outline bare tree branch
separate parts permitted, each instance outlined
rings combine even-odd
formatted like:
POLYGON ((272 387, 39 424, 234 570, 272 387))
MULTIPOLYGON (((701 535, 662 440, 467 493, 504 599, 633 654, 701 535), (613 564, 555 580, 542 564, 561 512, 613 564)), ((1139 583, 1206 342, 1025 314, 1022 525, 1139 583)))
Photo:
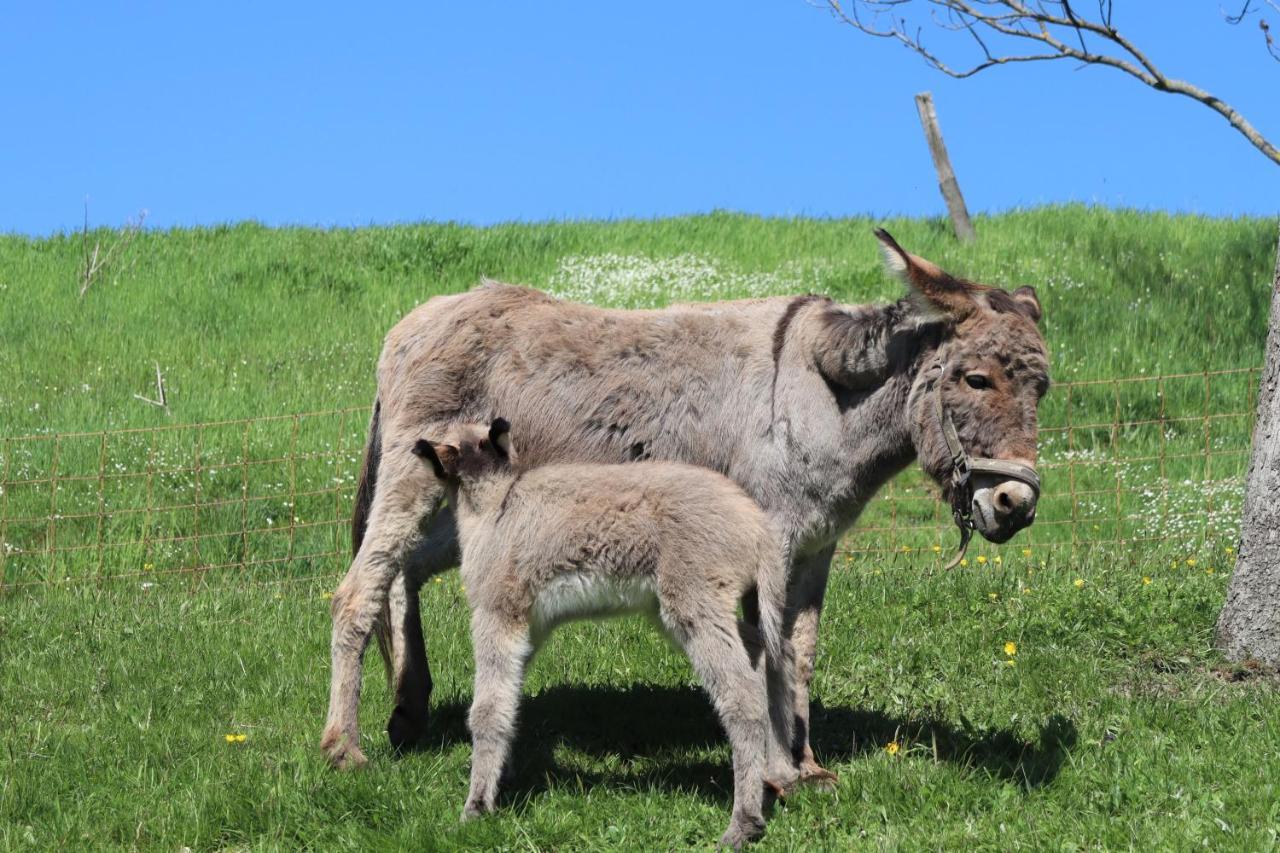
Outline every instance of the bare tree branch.
POLYGON ((98 275, 119 252, 122 256, 134 238, 142 229, 148 210, 142 210, 136 219, 127 220, 117 233, 117 239, 102 252, 102 241, 96 241, 91 251, 88 246, 89 232, 88 209, 86 200, 85 209, 84 228, 82 232, 82 249, 84 260, 79 297, 83 299, 98 275))
MULTIPOLYGON (((868 35, 894 40, 921 56, 933 68, 954 78, 967 78, 994 66, 1065 59, 1117 69, 1154 89, 1191 98, 1218 113, 1274 164, 1280 165, 1280 151, 1233 106, 1192 83, 1165 75, 1148 55, 1113 26, 1113 0, 1098 0, 1097 20, 1082 16, 1070 0, 846 0, 825 0, 833 17, 868 35), (924 27, 911 24, 905 13, 917 13, 927 8, 932 26, 945 34, 966 32, 980 52, 980 58, 961 65, 944 59, 942 53, 924 43, 924 27), (1024 43, 1032 47, 1029 51, 1013 49, 1024 43)), ((1261 3, 1280 13, 1280 0, 1244 0, 1238 15, 1223 14, 1229 22, 1238 23, 1259 10, 1261 3)), ((1280 49, 1265 18, 1259 20, 1268 52, 1280 62, 1280 49)))

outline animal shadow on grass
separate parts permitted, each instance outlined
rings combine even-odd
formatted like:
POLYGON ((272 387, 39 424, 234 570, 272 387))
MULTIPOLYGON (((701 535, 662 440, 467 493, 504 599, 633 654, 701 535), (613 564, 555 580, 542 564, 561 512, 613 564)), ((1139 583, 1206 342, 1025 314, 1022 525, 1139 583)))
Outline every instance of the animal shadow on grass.
MULTIPOLYGON (((727 802, 732 798, 733 779, 730 759, 698 760, 697 752, 728 744, 708 698, 696 687, 659 687, 639 684, 624 688, 560 685, 522 699, 519 730, 504 788, 505 801, 526 799, 562 782, 630 788, 693 791, 710 799, 727 802), (554 754, 561 746, 592 756, 622 762, 617 769, 599 772, 558 765, 554 754)), ((941 762, 959 765, 1032 789, 1052 783, 1077 739, 1076 725, 1061 715, 1051 715, 1032 742, 1007 729, 983 729, 963 719, 960 726, 934 718, 896 718, 880 712, 828 706, 816 700, 811 709, 814 748, 821 762, 832 767, 880 750, 893 740, 923 745, 941 762)), ((432 734, 423 745, 469 743, 466 702, 452 701, 432 709, 432 734)))

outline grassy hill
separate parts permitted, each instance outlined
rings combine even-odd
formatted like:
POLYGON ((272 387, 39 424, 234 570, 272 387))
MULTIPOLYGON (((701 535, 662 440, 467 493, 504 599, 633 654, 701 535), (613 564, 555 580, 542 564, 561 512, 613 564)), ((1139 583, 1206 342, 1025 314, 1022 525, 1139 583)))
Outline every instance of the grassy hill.
MULTIPOLYGON (((871 227, 884 224, 906 247, 958 274, 1000 285, 1033 284, 1041 295, 1056 380, 1180 372, 1256 365, 1263 340, 1275 231, 1273 221, 1137 213, 1071 206, 978 217, 981 240, 970 248, 955 244, 943 220, 783 220, 724 214, 661 220, 495 226, 417 225, 344 230, 270 229, 252 224, 143 233, 115 256, 83 299, 78 298, 84 250, 80 233, 47 239, 0 238, 0 434, 94 430, 182 421, 186 423, 368 404, 373 393, 373 366, 384 332, 410 308, 434 295, 467 289, 486 276, 620 306, 662 304, 678 282, 677 300, 813 291, 851 302, 894 299, 901 291, 883 274, 871 227), (172 416, 133 399, 153 390, 156 361, 167 377, 172 416)), ((90 233, 89 244, 111 245, 118 237, 105 230, 90 233)))
MULTIPOLYGON (((472 686, 466 610, 456 574, 426 586, 424 620, 436 684, 432 745, 418 754, 393 757, 381 732, 390 706, 379 675, 368 677, 360 717, 371 767, 348 776, 329 772, 316 749, 327 696, 329 601, 343 558, 325 555, 295 569, 163 575, 163 568, 285 547, 276 529, 190 554, 189 532, 329 516, 317 548, 339 539, 364 417, 271 422, 253 433, 238 426, 84 439, 25 441, 16 436, 201 422, 369 405, 381 334, 413 304, 491 276, 615 306, 813 290, 848 301, 896 298, 899 288, 882 274, 870 227, 884 223, 907 248, 983 282, 1037 286, 1058 383, 1042 409, 1046 495, 1038 524, 1003 547, 975 546, 965 567, 943 574, 933 529, 905 541, 871 529, 874 551, 841 555, 829 586, 815 687, 814 746, 841 781, 834 792, 804 790, 777 809, 761 849, 1274 848, 1280 811, 1274 772, 1280 749, 1280 683, 1272 672, 1225 664, 1212 648, 1212 628, 1231 566, 1251 396, 1247 374, 1173 382, 1070 386, 1071 381, 1256 367, 1263 346, 1276 223, 1064 207, 978 218, 979 244, 961 248, 938 220, 770 220, 723 214, 659 221, 466 227, 439 225, 328 231, 240 226, 140 234, 79 300, 82 237, 0 238, 0 433, 9 484, 0 498, 0 525, 0 542, 43 543, 50 508, 87 517, 60 521, 59 547, 90 546, 53 562, 0 552, 6 582, 43 581, 0 594, 0 849, 120 847, 150 849, 666 849, 711 846, 725 822, 731 786, 727 746, 685 662, 638 619, 565 627, 531 667, 510 793, 499 816, 459 827, 470 755, 464 721, 472 686), (93 538, 145 532, 174 542, 95 553, 93 538), (153 395, 156 361, 166 376, 170 414, 133 397, 153 395), (261 476, 224 465, 244 444, 263 463, 261 476), (195 493, 216 508, 151 512, 151 504, 187 505, 195 493), (265 464, 292 449, 314 453, 294 466, 265 464), (39 482, 55 464, 68 480, 55 491, 39 482), (91 475, 109 459, 118 487, 91 475)), ((866 527, 940 517, 916 479, 898 485, 902 501, 867 514, 866 527)), ((289 525, 288 549, 308 545, 289 525)))

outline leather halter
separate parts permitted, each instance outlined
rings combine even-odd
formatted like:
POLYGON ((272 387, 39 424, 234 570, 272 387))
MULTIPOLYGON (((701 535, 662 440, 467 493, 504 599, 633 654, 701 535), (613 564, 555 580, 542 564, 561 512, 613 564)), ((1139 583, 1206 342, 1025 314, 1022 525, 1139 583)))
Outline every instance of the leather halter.
POLYGON ((951 502, 953 519, 960 531, 961 539, 959 550, 943 570, 951 570, 963 559, 975 526, 972 511, 973 490, 971 476, 975 473, 996 475, 1008 479, 1015 479, 1031 487, 1037 501, 1040 494, 1040 479, 1034 468, 1019 463, 984 457, 970 457, 964 449, 942 399, 942 379, 945 374, 945 365, 938 365, 939 378, 936 382, 935 409, 941 430, 951 457, 951 502))

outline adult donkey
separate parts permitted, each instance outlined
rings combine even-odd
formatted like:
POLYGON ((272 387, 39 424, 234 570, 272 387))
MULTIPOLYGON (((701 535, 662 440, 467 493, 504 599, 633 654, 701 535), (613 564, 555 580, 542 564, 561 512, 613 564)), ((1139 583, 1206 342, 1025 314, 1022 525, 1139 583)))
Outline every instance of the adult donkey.
POLYGON ((908 297, 886 306, 843 306, 812 294, 641 311, 609 310, 567 303, 529 289, 489 282, 467 293, 434 298, 405 316, 388 334, 378 367, 378 388, 353 521, 355 559, 332 600, 332 690, 322 748, 337 767, 364 763, 357 728, 361 659, 372 632, 378 627, 397 701, 387 731, 397 748, 416 743, 426 732, 431 683, 419 616, 418 589, 425 579, 457 565, 456 532, 439 482, 412 452, 417 440, 461 422, 487 422, 499 414, 510 420, 525 464, 559 461, 680 460, 717 470, 739 483, 781 525, 791 563, 787 622, 797 656, 796 713, 797 755, 804 778, 831 779, 810 750, 808 687, 812 676, 820 611, 835 543, 881 485, 916 458, 952 504, 959 522, 1000 543, 1033 521, 1039 489, 1031 467, 1036 457, 1037 403, 1049 386, 1046 347, 1037 326, 1042 311, 1031 287, 1004 290, 954 278, 877 230, 889 268, 908 284, 908 297), (968 457, 987 457, 969 474, 968 457))

